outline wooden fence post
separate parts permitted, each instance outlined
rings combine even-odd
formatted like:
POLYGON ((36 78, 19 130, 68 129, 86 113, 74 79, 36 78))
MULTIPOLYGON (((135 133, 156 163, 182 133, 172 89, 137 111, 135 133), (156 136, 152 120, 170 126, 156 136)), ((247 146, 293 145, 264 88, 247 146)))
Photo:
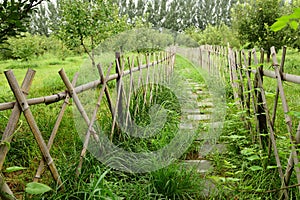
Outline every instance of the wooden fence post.
MULTIPOLYGON (((257 113, 256 113, 258 121, 259 139, 260 144, 262 148, 262 149, 266 149, 267 145, 267 140, 266 136, 268 132, 266 114, 263 103, 264 104, 262 97, 261 91, 259 85, 260 78, 258 77, 261 77, 261 81, 263 85, 263 65, 260 65, 257 69, 257 71, 255 75, 254 83, 254 87, 256 98, 256 109, 257 113)), ((253 52, 254 64, 258 66, 258 62, 255 49, 253 49, 252 54, 253 52)))

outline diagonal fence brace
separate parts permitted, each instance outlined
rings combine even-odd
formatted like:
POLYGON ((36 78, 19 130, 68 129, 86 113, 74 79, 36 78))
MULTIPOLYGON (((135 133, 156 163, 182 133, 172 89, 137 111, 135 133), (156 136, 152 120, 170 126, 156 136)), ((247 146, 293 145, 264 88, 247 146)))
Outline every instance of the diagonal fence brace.
MULTIPOLYGON (((82 168, 83 159, 85 156, 88 146, 91 133, 94 129, 93 128, 94 123, 96 119, 98 110, 100 106, 103 96, 105 92, 105 89, 107 85, 107 81, 109 77, 112 66, 111 64, 107 71, 107 73, 105 79, 103 79, 103 82, 99 97, 98 98, 96 106, 93 113, 89 124, 88 125, 88 129, 86 133, 84 142, 82 151, 81 152, 79 164, 76 171, 77 177, 80 173, 80 169, 82 168)), ((100 65, 97 66, 99 71, 102 71, 100 65)))
MULTIPOLYGON (((49 139, 47 144, 47 148, 48 148, 50 152, 50 150, 52 146, 57 133, 59 127, 61 122, 70 99, 70 95, 67 93, 66 97, 63 103, 55 124, 52 131, 49 139)), ((45 166, 45 162, 43 158, 40 162, 40 163, 35 176, 33 180, 34 182, 38 182, 38 181, 41 177, 41 175, 43 172, 45 166)), ((74 87, 78 78, 78 73, 76 73, 73 79, 72 84, 74 87)))
POLYGON ((36 140, 44 158, 50 170, 53 177, 59 186, 63 185, 59 175, 59 174, 52 158, 40 131, 36 123, 25 96, 22 92, 20 87, 14 75, 12 70, 9 70, 4 72, 6 77, 13 92, 16 98, 16 99, 20 106, 28 124, 29 124, 31 130, 36 140))
MULTIPOLYGON (((16 128, 22 111, 19 105, 16 103, 12 111, 9 121, 3 134, 0 146, 0 171, 2 170, 5 159, 7 154, 9 150, 8 145, 5 143, 10 143, 13 137, 14 132, 16 128)), ((35 71, 31 69, 28 69, 22 84, 21 88, 25 96, 27 96, 35 74, 35 71)), ((1 175, 0 176, 0 185, 1 189, 0 190, 4 193, 8 194, 13 199, 14 199, 12 191, 10 189, 3 179, 1 175)))

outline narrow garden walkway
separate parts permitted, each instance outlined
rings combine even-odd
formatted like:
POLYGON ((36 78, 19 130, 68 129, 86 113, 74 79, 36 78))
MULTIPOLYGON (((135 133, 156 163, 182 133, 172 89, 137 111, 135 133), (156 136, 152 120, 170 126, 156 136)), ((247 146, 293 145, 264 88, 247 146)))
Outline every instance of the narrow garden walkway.
MULTIPOLYGON (((212 122, 211 116, 214 106, 213 100, 209 91, 206 84, 200 83, 196 83, 191 80, 188 80, 189 86, 188 85, 190 98, 196 101, 198 109, 190 110, 186 110, 189 119, 199 122, 199 127, 200 132, 197 139, 195 140, 193 145, 196 147, 196 152, 193 152, 193 155, 187 157, 183 162, 184 166, 188 168, 192 167, 197 169, 197 170, 203 177, 205 181, 203 192, 206 197, 212 193, 216 191, 215 186, 212 181, 206 178, 207 174, 213 174, 214 167, 213 166, 213 162, 207 158, 210 153, 221 153, 225 151, 226 147, 224 144, 212 143, 205 141, 207 140, 206 136, 210 127, 218 126, 220 122, 212 122)), ((190 129, 194 127, 186 125, 180 128, 186 129, 190 129)))

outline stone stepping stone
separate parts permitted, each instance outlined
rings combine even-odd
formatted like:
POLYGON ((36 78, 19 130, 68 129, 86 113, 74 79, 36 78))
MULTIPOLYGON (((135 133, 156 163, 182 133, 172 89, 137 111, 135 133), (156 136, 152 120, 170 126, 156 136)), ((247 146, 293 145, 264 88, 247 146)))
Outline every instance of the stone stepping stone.
POLYGON ((213 170, 213 166, 211 161, 207 160, 185 160, 184 162, 183 160, 183 165, 188 168, 196 168, 198 173, 206 173, 213 170))
POLYGON ((203 181, 203 185, 202 192, 203 198, 208 199, 209 199, 209 196, 217 192, 218 192, 216 186, 213 182, 213 181, 208 179, 204 179, 203 181))
POLYGON ((210 120, 211 118, 211 116, 209 115, 189 115, 188 118, 189 119, 193 120, 202 121, 210 120))
POLYGON ((197 106, 198 104, 198 107, 213 107, 214 105, 211 101, 205 100, 204 101, 198 102, 197 106))
POLYGON ((201 90, 197 90, 196 93, 197 94, 203 96, 210 96, 210 93, 206 91, 201 90))
POLYGON ((182 111, 183 113, 187 113, 192 115, 193 114, 200 114, 204 113, 199 110, 201 109, 183 109, 182 111))
POLYGON ((202 126, 205 127, 216 129, 217 128, 222 128, 223 126, 223 122, 212 122, 210 123, 203 123, 202 126))
POLYGON ((194 124, 180 124, 179 127, 180 129, 184 129, 191 130, 195 128, 193 125, 194 124))
POLYGON ((210 144, 209 143, 201 145, 200 149, 199 150, 199 156, 204 156, 208 154, 209 153, 217 153, 222 154, 226 152, 227 148, 225 144, 210 144))

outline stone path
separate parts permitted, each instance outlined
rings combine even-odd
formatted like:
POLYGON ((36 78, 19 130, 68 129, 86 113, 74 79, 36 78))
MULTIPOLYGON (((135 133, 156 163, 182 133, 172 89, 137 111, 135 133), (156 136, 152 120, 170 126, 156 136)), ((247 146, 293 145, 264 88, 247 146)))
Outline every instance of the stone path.
MULTIPOLYGON (((208 90, 206 85, 192 82, 192 80, 188 80, 189 84, 189 89, 188 94, 192 100, 196 100, 198 109, 182 110, 187 114, 187 118, 193 121, 198 121, 200 126, 205 128, 199 135, 199 138, 195 140, 195 146, 198 141, 199 149, 197 153, 199 155, 195 158, 194 156, 188 160, 184 160, 183 163, 184 167, 191 168, 196 168, 198 172, 202 174, 205 182, 205 187, 203 191, 204 193, 203 195, 207 197, 213 192, 215 191, 215 187, 212 181, 205 179, 206 174, 213 172, 213 166, 212 161, 206 159, 206 154, 216 152, 221 153, 227 150, 225 144, 216 144, 212 145, 208 142, 204 141, 209 137, 208 132, 208 128, 212 128, 212 129, 216 128, 220 126, 220 122, 212 122, 211 118, 211 114, 213 110, 214 106, 212 97, 208 90)), ((192 129, 195 127, 191 124, 185 124, 180 127, 182 129, 192 129)))

